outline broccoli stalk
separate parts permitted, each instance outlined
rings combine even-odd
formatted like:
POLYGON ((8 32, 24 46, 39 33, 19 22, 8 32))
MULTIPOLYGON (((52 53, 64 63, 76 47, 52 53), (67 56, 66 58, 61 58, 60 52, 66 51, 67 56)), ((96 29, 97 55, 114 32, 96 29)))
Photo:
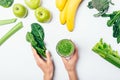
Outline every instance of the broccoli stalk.
POLYGON ((1 45, 10 37, 20 29, 24 26, 23 25, 22 22, 19 22, 19 23, 15 25, 12 29, 9 29, 11 30, 7 32, 0 40, 0 45, 1 45))
POLYGON ((120 56, 118 52, 113 50, 112 50, 111 46, 106 43, 105 44, 101 38, 100 41, 92 48, 92 52, 93 51, 99 55, 106 60, 117 67, 120 68, 120 56))
POLYGON ((13 19, 1 20, 0 21, 0 26, 3 25, 12 23, 16 22, 17 18, 13 18, 13 19))

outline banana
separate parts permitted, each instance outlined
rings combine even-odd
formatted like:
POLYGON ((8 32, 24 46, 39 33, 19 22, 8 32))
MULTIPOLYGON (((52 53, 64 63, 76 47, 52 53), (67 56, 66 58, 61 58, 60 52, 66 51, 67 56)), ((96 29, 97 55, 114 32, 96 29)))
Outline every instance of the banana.
POLYGON ((56 0, 56 6, 61 12, 63 10, 67 1, 68 0, 56 0))
POLYGON ((82 1, 83 0, 70 0, 68 7, 67 14, 67 21, 66 19, 67 23, 66 21, 67 29, 71 32, 72 32, 74 28, 74 22, 77 9, 79 5, 82 1))
POLYGON ((66 17, 67 13, 68 5, 70 1, 71 0, 68 0, 66 3, 65 7, 64 8, 60 13, 60 20, 61 24, 65 24, 66 22, 66 17))

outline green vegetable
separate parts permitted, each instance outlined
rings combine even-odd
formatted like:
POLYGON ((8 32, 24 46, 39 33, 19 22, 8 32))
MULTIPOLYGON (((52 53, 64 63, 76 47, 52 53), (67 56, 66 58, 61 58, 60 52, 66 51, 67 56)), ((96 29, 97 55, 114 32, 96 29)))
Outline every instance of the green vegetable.
POLYGON ((96 44, 92 49, 92 51, 93 51, 99 55, 106 60, 117 67, 120 68, 120 56, 118 52, 113 50, 112 50, 111 46, 104 42, 103 43, 103 39, 99 39, 101 40, 97 43, 96 44))
POLYGON ((117 38, 117 43, 120 43, 120 10, 118 11, 114 11, 114 12, 110 14, 105 14, 101 16, 104 17, 109 17, 110 18, 107 22, 108 27, 109 26, 113 26, 113 37, 116 38, 117 38))
POLYGON ((16 22, 17 18, 13 18, 13 19, 1 20, 0 21, 0 26, 3 25, 12 23, 16 22))
POLYGON ((14 0, 0 0, 0 6, 7 8, 9 7, 13 4, 14 0))
POLYGON ((31 30, 32 28, 31 32, 27 32, 26 36, 26 40, 30 43, 31 43, 32 47, 34 47, 39 55, 43 58, 47 58, 46 57, 45 53, 46 49, 44 42, 44 31, 42 27, 42 26, 37 23, 32 23, 31 26, 31 30))
POLYGON ((9 29, 11 30, 7 32, 0 40, 0 45, 1 45, 10 37, 20 29, 24 26, 23 25, 22 22, 19 22, 19 23, 15 25, 12 29, 9 29))
POLYGON ((88 3, 88 8, 91 9, 95 8, 96 9, 100 12, 96 14, 93 15, 96 17, 98 17, 104 14, 108 11, 109 7, 109 4, 113 4, 112 5, 114 4, 110 1, 112 0, 93 0, 88 3))

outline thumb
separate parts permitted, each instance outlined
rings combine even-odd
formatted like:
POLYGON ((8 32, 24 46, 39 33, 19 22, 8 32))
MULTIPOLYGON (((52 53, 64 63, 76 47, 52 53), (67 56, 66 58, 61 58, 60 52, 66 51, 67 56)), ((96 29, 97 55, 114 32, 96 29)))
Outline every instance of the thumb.
POLYGON ((46 52, 47 61, 51 61, 51 55, 49 51, 47 49, 46 52))

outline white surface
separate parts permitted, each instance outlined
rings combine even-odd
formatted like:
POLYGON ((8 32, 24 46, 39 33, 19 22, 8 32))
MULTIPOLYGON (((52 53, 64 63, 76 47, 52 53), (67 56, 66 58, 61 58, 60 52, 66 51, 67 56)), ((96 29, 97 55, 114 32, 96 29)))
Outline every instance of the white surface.
MULTIPOLYGON (((61 25, 59 21, 59 12, 55 5, 55 0, 42 0, 42 4, 41 6, 48 8, 52 13, 53 18, 51 22, 43 24, 39 23, 43 26, 45 33, 45 40, 47 49, 51 52, 55 65, 55 73, 54 80, 68 80, 68 76, 60 57, 57 54, 55 48, 58 41, 65 38, 69 38, 75 42, 79 49, 79 56, 80 58, 77 65, 77 70, 80 80, 120 80, 120 70, 116 67, 112 65, 93 52, 92 53, 91 48, 96 44, 94 43, 98 42, 101 37, 103 38, 105 42, 110 43, 113 48, 114 49, 120 51, 119 47, 120 47, 116 42, 116 39, 112 37, 112 28, 107 27, 106 24, 107 19, 101 18, 94 18, 93 15, 97 11, 95 10, 91 10, 87 8, 87 4, 89 0, 84 0, 82 4, 80 6, 77 13, 76 17, 75 28, 73 32, 68 32, 65 25, 61 25)), ((14 4, 17 3, 21 3, 25 5, 28 8, 29 12, 28 17, 24 19, 18 19, 17 22, 12 24, 3 26, 0 27, 0 38, 3 35, 18 22, 22 21, 24 25, 24 28, 23 28, 14 35, 1 46, 0 47, 0 80, 42 80, 43 75, 42 72, 37 66, 34 59, 31 49, 30 44, 26 42, 25 37, 27 31, 30 31, 30 24, 36 22, 37 22, 34 15, 34 10, 30 10, 24 3, 24 0, 15 0, 14 4)), ((12 12, 12 8, 13 6, 7 9, 0 7, 0 19, 6 19, 15 17, 12 12)), ((109 10, 110 13, 114 10, 119 10, 120 8, 120 0, 112 0, 115 4, 115 6, 111 6, 109 10)))

